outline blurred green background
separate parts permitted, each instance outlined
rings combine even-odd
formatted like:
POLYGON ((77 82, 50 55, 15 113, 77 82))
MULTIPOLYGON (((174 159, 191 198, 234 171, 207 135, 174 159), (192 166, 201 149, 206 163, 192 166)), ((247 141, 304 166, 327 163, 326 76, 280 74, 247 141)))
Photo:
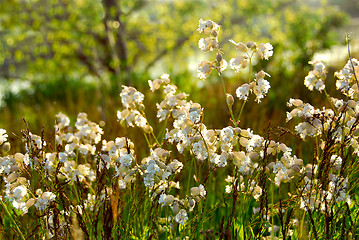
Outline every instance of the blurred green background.
MULTIPOLYGON (((291 98, 300 98, 320 106, 325 105, 323 96, 317 93, 312 94, 303 86, 304 78, 311 69, 307 62, 313 59, 322 59, 328 68, 327 90, 330 95, 336 95, 333 73, 344 66, 348 58, 345 43, 346 34, 351 33, 352 57, 359 58, 359 2, 352 0, 333 0, 329 1, 303 0, 263 0, 251 1, 235 0, 221 1, 189 0, 185 1, 163 0, 8 0, 0 2, 0 106, 1 110, 0 127, 8 130, 11 142, 19 143, 20 130, 25 127, 22 117, 26 119, 32 132, 39 134, 43 126, 46 138, 52 139, 55 116, 60 111, 75 119, 78 112, 87 112, 90 120, 97 122, 102 120, 107 123, 104 128, 107 140, 124 134, 125 129, 116 121, 116 111, 121 107, 119 93, 123 84, 133 86, 145 93, 150 123, 156 123, 154 102, 159 97, 148 92, 147 80, 157 78, 163 73, 169 73, 173 82, 183 91, 189 93, 192 100, 201 103, 205 113, 204 121, 209 128, 220 128, 229 124, 229 116, 221 83, 215 73, 205 82, 198 79, 196 71, 199 60, 215 58, 209 53, 203 54, 198 48, 198 41, 202 36, 196 31, 199 18, 210 19, 221 25, 219 40, 227 61, 236 56, 236 52, 229 40, 245 42, 270 42, 274 48, 274 55, 270 60, 253 66, 256 71, 263 69, 271 75, 270 82, 272 87, 268 95, 260 105, 252 101, 246 105, 240 126, 262 132, 270 126, 285 125, 286 102, 291 98)), ((246 71, 236 74, 228 69, 224 74, 228 92, 234 95, 235 89, 245 81, 246 71)), ((241 103, 237 100, 234 108, 239 108, 241 103)), ((139 132, 135 130, 132 134, 136 136, 139 132)))

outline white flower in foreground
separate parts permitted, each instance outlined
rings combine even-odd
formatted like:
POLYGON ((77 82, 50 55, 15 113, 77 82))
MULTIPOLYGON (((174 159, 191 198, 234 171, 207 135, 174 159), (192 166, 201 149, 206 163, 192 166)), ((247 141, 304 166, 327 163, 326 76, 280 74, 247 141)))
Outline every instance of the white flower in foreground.
POLYGON ((13 197, 14 197, 16 201, 21 201, 27 194, 27 190, 25 186, 24 185, 20 185, 16 187, 13 190, 13 197))
POLYGON ((120 158, 120 162, 123 166, 128 167, 132 164, 132 162, 134 159, 133 155, 130 153, 131 154, 126 154, 121 156, 120 158))
POLYGON ((182 209, 181 209, 177 215, 175 217, 175 221, 180 224, 183 225, 187 222, 188 218, 186 210, 182 209))
POLYGON ((260 100, 265 97, 268 92, 269 88, 271 87, 269 82, 266 80, 262 78, 258 79, 257 78, 256 84, 253 89, 253 93, 254 92, 256 96, 256 100, 258 103, 262 101, 260 100))
POLYGON ((247 84, 244 84, 236 89, 236 94, 239 99, 247 101, 246 100, 248 99, 249 91, 250 93, 250 88, 249 84, 245 83, 247 84))
POLYGON ((5 129, 1 129, 0 127, 0 145, 4 143, 6 141, 7 141, 8 134, 7 136, 6 131, 5 129))
POLYGON ((44 192, 40 197, 36 199, 35 207, 40 211, 45 209, 56 197, 56 195, 54 193, 50 192, 44 192))
POLYGON ((260 58, 263 59, 268 60, 273 54, 273 46, 269 43, 263 43, 259 44, 257 48, 257 52, 260 58))

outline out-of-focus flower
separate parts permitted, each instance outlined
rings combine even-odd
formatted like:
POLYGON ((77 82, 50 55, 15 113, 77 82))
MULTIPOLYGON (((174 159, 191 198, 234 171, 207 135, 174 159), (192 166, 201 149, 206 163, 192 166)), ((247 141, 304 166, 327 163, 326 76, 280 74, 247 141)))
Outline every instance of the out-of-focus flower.
POLYGON ((201 18, 199 21, 199 23, 197 31, 201 33, 203 32, 205 34, 210 34, 214 35, 218 34, 219 30, 220 30, 220 26, 214 22, 210 20, 205 20, 205 21, 201 18))
POLYGON ((186 210, 182 209, 181 209, 177 215, 175 217, 175 221, 180 224, 183 225, 187 222, 188 218, 186 210))
POLYGON ((204 51, 207 52, 207 51, 211 51, 216 48, 218 47, 218 42, 217 38, 212 37, 208 37, 206 38, 201 38, 198 43, 199 48, 204 51))
POLYGON ((198 77, 203 80, 207 79, 211 73, 213 68, 214 67, 212 62, 208 61, 201 61, 198 66, 197 73, 198 71, 198 77))
POLYGON ((310 71, 306 77, 305 78, 304 83, 307 88, 311 91, 313 91, 314 88, 321 92, 321 91, 325 89, 325 86, 324 81, 326 77, 326 73, 325 66, 322 62, 316 61, 314 62, 309 62, 310 65, 311 63, 314 67, 314 70, 310 71))
POLYGON ((5 129, 1 129, 0 127, 0 145, 4 143, 6 141, 7 141, 8 134, 7 136, 6 131, 5 129))
POLYGON ((257 46, 257 52, 258 56, 262 59, 268 60, 273 54, 273 46, 269 43, 262 43, 257 46))

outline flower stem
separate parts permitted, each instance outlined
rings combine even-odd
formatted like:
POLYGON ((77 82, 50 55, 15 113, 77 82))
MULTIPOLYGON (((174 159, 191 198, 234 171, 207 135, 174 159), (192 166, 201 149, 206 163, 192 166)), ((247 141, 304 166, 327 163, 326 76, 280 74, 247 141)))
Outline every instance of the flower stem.
MULTIPOLYGON (((232 108, 226 100, 226 103, 229 110, 231 117, 232 120, 235 127, 239 127, 237 125, 237 121, 236 121, 233 113, 232 108)), ((227 93, 224 80, 222 74, 220 74, 221 81, 222 83, 225 96, 226 96, 227 93)))
POLYGON ((13 218, 8 209, 6 205, 3 201, 1 197, 0 199, 1 205, 2 205, 4 210, 5 210, 6 213, 9 217, 15 226, 16 231, 19 233, 21 239, 25 240, 25 238, 22 233, 19 227, 13 218))

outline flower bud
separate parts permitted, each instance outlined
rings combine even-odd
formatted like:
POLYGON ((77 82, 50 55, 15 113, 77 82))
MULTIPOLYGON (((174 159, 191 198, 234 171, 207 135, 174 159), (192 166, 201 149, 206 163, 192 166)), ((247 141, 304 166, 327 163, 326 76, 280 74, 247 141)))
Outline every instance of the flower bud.
POLYGON ((153 130, 151 126, 147 125, 143 127, 143 130, 147 133, 151 133, 153 130))
POLYGON ((26 207, 28 208, 32 206, 33 204, 34 206, 35 200, 34 198, 30 198, 25 204, 26 207))
POLYGON ((210 33, 212 36, 217 37, 218 36, 218 32, 216 30, 212 30, 210 33))
POLYGON ((24 159, 24 155, 21 153, 16 153, 14 156, 15 159, 17 163, 22 163, 24 159))
POLYGON ((228 105, 231 106, 233 106, 234 102, 234 99, 232 95, 227 93, 226 96, 227 96, 226 100, 228 105))
POLYGON ((145 106, 143 104, 139 104, 139 109, 138 107, 139 111, 144 111, 145 110, 145 106))
POLYGON ((255 48, 256 46, 254 42, 250 41, 245 45, 249 48, 255 48))
POLYGON ((15 181, 18 176, 16 173, 12 173, 7 177, 6 181, 9 183, 13 183, 11 182, 15 181))
POLYGON ((2 147, 3 152, 6 153, 10 151, 11 146, 9 142, 5 142, 2 147))

